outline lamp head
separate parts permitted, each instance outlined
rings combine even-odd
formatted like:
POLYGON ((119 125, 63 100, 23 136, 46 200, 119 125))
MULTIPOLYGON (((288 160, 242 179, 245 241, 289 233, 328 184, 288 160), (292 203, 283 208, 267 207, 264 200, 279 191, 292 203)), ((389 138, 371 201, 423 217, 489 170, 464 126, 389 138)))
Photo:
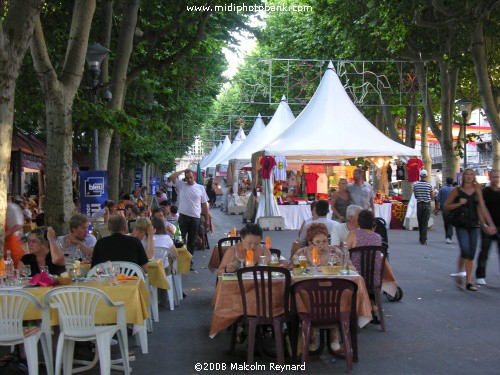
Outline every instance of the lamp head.
POLYGON ((462 115, 463 117, 467 117, 467 115, 469 112, 471 108, 473 103, 469 100, 465 98, 458 99, 455 103, 462 113, 462 115))
POLYGON ((89 45, 87 50, 86 59, 90 71, 100 71, 100 65, 102 61, 107 55, 110 51, 98 43, 94 43, 89 45))

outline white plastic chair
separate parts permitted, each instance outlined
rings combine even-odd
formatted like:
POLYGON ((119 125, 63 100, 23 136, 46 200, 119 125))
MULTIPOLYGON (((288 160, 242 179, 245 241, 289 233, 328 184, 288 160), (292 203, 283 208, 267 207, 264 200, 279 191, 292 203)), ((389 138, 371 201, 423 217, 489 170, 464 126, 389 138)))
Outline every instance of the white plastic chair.
MULTIPOLYGON (((141 267, 134 263, 122 261, 114 261, 112 262, 105 262, 100 264, 109 275, 109 269, 110 265, 117 265, 120 269, 120 273, 126 276, 136 276, 142 278, 149 292, 149 282, 144 272, 141 267)), ((148 347, 147 330, 152 332, 153 328, 151 318, 149 318, 144 321, 144 325, 134 325, 134 335, 137 334, 136 341, 137 345, 141 345, 141 350, 144 354, 148 354, 148 347)), ((96 275, 96 264, 88 273, 88 277, 96 275)), ((150 312, 151 310, 151 302, 150 304, 150 312)))
MULTIPOLYGON (((42 306, 36 297, 26 292, 10 290, 0 290, 0 346, 12 346, 20 344, 24 344, 25 351, 28 365, 29 374, 36 375, 39 373, 38 356, 38 343, 40 340, 45 361, 47 373, 53 375, 53 360, 51 346, 48 340, 46 331, 39 328, 33 331, 25 333, 23 327, 23 316, 26 308, 30 303, 37 309, 42 311, 42 306)), ((50 335, 50 318, 48 324, 49 330, 48 335, 50 335)), ((47 326, 47 324, 42 324, 42 326, 47 326)))
MULTIPOLYGON (((174 306, 179 306, 179 300, 182 299, 182 281, 181 277, 182 275, 178 273, 176 255, 171 249, 164 247, 154 246, 154 257, 158 259, 162 259, 166 272, 167 280, 171 288, 166 291, 169 302, 170 310, 174 310, 174 306), (172 260, 172 267, 170 267, 169 256, 172 260)), ((158 291, 156 287, 153 291, 157 296, 158 291)))
POLYGON ((71 287, 62 287, 50 290, 44 297, 44 319, 50 319, 50 308, 57 308, 61 332, 58 339, 55 366, 55 374, 60 375, 62 364, 64 368, 64 375, 72 374, 74 348, 76 341, 91 341, 95 339, 100 363, 100 373, 105 375, 111 373, 110 339, 116 334, 118 339, 125 375, 130 373, 128 350, 128 341, 124 302, 114 302, 103 292, 95 288, 70 286, 71 287), (116 307, 117 317, 117 325, 95 325, 95 313, 100 301, 111 307, 116 307))

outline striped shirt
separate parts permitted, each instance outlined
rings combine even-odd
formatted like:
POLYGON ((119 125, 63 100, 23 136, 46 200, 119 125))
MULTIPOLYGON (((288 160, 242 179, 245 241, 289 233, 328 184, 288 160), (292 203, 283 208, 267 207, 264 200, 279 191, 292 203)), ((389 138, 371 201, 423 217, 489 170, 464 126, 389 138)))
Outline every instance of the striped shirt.
POLYGON ((431 193, 433 190, 432 186, 428 183, 424 181, 418 181, 413 184, 413 189, 417 202, 430 202, 431 200, 431 193))

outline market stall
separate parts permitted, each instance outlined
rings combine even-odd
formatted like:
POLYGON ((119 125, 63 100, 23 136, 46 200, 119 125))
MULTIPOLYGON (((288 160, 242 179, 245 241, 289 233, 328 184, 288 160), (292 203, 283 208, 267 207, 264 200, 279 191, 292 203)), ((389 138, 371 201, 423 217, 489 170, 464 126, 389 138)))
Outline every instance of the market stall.
MULTIPOLYGON (((256 176, 258 169, 262 170, 262 184, 264 197, 260 202, 257 209, 256 220, 260 217, 276 216, 279 212, 277 201, 273 196, 274 178, 266 169, 282 163, 288 169, 291 164, 302 166, 322 164, 341 165, 341 161, 350 158, 365 157, 388 158, 394 155, 418 155, 418 151, 403 145, 388 138, 366 119, 351 100, 346 92, 335 71, 331 61, 312 99, 297 118, 291 123, 287 129, 270 142, 258 152, 252 155, 252 170, 256 176)), ((311 179, 317 178, 312 175, 311 179)))

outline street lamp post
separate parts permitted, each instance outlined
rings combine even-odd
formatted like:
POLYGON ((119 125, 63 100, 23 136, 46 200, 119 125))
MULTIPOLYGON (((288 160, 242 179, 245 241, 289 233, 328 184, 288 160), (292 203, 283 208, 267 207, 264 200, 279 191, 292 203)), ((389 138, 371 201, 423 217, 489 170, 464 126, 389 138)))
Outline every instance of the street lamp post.
MULTIPOLYGON (((92 78, 91 87, 84 87, 91 92, 92 103, 96 105, 98 98, 98 91, 101 86, 98 79, 101 73, 100 67, 101 63, 110 51, 98 43, 94 43, 88 46, 86 57, 86 60, 90 74, 92 78)), ((97 170, 99 165, 98 158, 98 131, 95 127, 93 131, 92 162, 92 169, 97 170)), ((111 100, 111 94, 108 90, 105 94, 104 99, 108 101, 111 100)))
POLYGON ((473 103, 469 100, 465 98, 462 98, 458 100, 454 103, 457 105, 461 112, 463 123, 463 145, 464 167, 464 171, 467 167, 467 155, 466 151, 467 137, 466 133, 467 127, 467 119, 468 115, 473 103))

